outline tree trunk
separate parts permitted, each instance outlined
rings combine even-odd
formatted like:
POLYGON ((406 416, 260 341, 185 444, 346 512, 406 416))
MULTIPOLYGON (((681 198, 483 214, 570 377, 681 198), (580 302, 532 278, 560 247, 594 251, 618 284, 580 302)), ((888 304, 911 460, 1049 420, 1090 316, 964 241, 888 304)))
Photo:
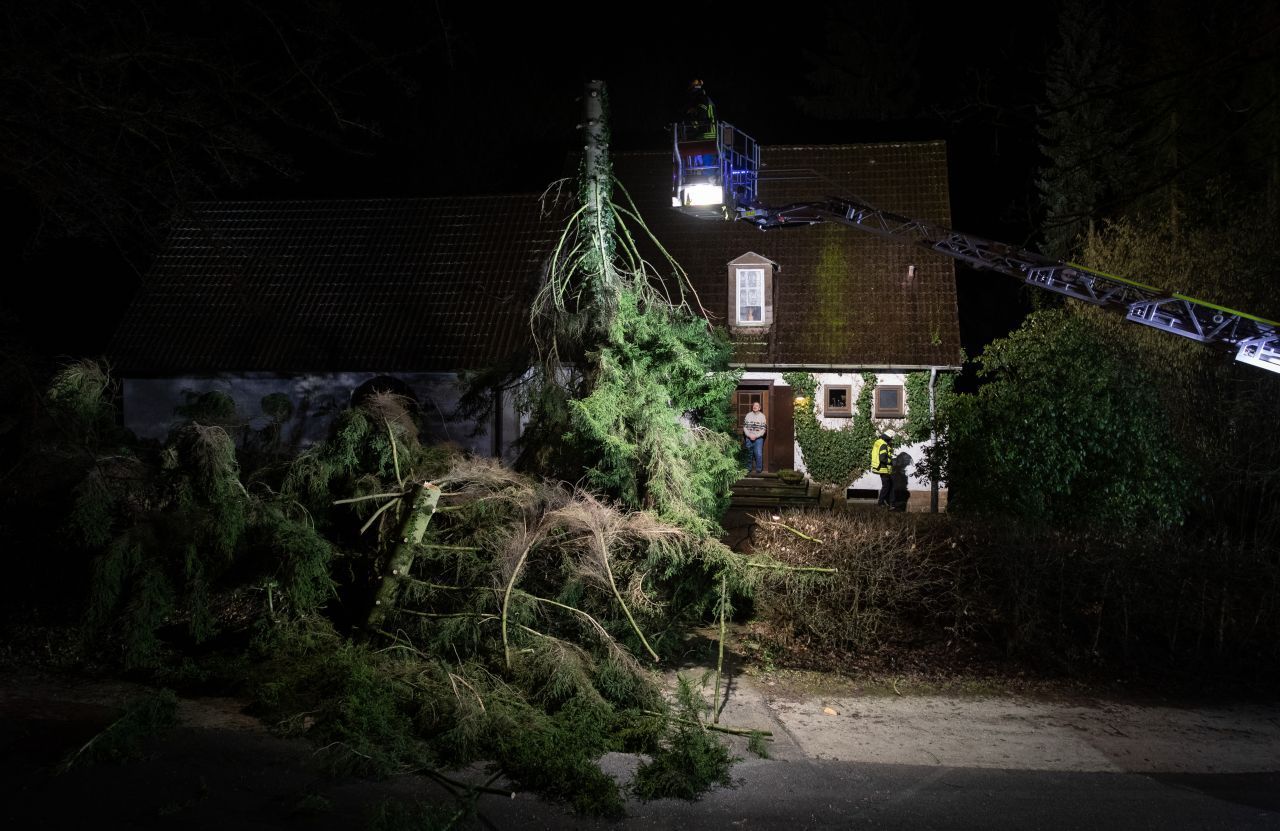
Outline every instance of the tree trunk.
POLYGON ((441 496, 441 489, 431 482, 420 485, 415 483, 409 493, 403 497, 410 505, 410 509, 400 529, 399 540, 391 554, 372 608, 366 622, 366 628, 371 632, 380 628, 388 612, 394 605, 401 581, 407 576, 441 496))

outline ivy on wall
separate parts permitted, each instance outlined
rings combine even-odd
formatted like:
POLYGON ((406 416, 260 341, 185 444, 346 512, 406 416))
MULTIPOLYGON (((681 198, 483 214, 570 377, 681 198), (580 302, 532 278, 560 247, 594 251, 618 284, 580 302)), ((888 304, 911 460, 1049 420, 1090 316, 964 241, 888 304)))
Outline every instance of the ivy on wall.
MULTIPOLYGON (((818 381, 812 374, 803 372, 783 373, 784 380, 795 392, 797 404, 794 419, 795 436, 810 478, 824 484, 847 485, 862 476, 868 468, 871 447, 879 431, 871 416, 874 391, 878 380, 874 373, 863 373, 861 388, 855 403, 854 416, 844 427, 837 429, 825 428, 818 419, 816 412, 818 381)), ((905 438, 912 443, 926 441, 933 435, 929 414, 929 372, 906 373, 907 416, 900 429, 905 438)), ((940 419, 955 396, 953 373, 939 373, 935 383, 935 411, 940 419)))
MULTIPOLYGON (((907 414, 901 429, 906 438, 913 443, 926 441, 932 437, 932 427, 929 414, 929 372, 920 371, 906 374, 905 382, 907 405, 907 414)), ((938 373, 935 383, 935 406, 936 422, 942 423, 946 412, 955 397, 954 385, 956 376, 952 373, 938 373)))
POLYGON ((817 419, 815 395, 818 387, 817 379, 809 373, 793 372, 783 374, 784 380, 795 390, 797 404, 794 417, 795 436, 810 478, 824 484, 847 485, 861 476, 868 467, 871 446, 875 439, 876 429, 870 417, 873 393, 877 377, 871 373, 862 373, 863 385, 855 404, 854 417, 841 429, 827 429, 817 419))

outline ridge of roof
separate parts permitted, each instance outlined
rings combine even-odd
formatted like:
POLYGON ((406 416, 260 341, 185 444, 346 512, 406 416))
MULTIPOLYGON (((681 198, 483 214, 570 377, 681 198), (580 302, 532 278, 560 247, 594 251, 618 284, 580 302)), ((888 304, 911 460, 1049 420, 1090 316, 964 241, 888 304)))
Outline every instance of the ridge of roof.
POLYGON ((275 199, 195 200, 185 203, 186 208, 204 207, 231 208, 243 206, 286 205, 312 206, 322 204, 379 204, 417 202, 428 203, 469 201, 476 202, 490 200, 517 199, 540 199, 542 194, 531 192, 508 192, 496 194, 480 194, 437 196, 347 197, 316 197, 275 199))
MULTIPOLYGON (((820 144, 759 144, 761 151, 784 150, 831 151, 846 150, 865 150, 879 148, 907 148, 940 145, 945 146, 947 142, 941 138, 912 141, 889 141, 858 143, 820 144)), ((653 156, 670 157, 671 149, 655 150, 615 151, 612 155, 622 157, 638 157, 653 156)))

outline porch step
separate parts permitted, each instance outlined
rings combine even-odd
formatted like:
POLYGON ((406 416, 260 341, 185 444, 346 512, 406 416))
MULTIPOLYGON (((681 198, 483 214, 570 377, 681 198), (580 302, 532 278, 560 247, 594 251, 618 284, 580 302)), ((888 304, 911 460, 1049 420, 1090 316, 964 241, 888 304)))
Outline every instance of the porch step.
POLYGON ((788 507, 806 507, 817 506, 820 501, 820 489, 806 479, 795 483, 784 482, 774 474, 760 474, 762 475, 745 477, 734 484, 732 491, 731 508, 788 507))

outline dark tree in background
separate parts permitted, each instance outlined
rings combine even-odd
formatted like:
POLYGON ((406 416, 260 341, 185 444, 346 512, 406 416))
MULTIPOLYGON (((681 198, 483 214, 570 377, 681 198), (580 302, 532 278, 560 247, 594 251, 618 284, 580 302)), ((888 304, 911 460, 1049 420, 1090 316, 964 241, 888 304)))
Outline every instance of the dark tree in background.
MULTIPOLYGON (((1086 4, 1067 2, 1062 9, 1059 43, 1051 58, 1041 130, 1047 154, 1039 182, 1045 219, 1043 231, 1056 256, 1077 258, 1094 268, 1273 320, 1280 316, 1280 218, 1277 212, 1276 137, 1280 127, 1280 16, 1271 5, 1245 2, 1217 14, 1184 3, 1131 5, 1112 21, 1086 4)), ((996 342, 983 358, 988 382, 955 426, 953 464, 954 505, 1000 507, 1002 495, 990 491, 989 461, 1025 438, 1023 424, 1061 424, 1038 452, 1005 462, 1010 468, 1031 461, 1018 478, 1022 513, 1098 525, 1116 506, 1160 502, 1157 525, 1185 524, 1215 545, 1229 539, 1247 565, 1274 561, 1274 547, 1280 540, 1280 455, 1258 430, 1280 419, 1280 379, 1193 342, 1131 324, 1084 304, 1068 302, 1063 310, 1037 312, 1008 340, 996 342), (1023 399, 1014 419, 1001 428, 1001 404, 1027 392, 1026 378, 1056 380, 1043 394, 1023 399), (1090 482, 1088 477, 1119 463, 1123 473, 1150 473, 1146 484, 1115 474, 1090 482), (1160 477, 1187 480, 1177 511, 1160 477)))
POLYGON ((26 284, 32 299, 9 307, 32 346, 45 351, 99 351, 171 216, 187 200, 244 196, 295 188, 318 170, 334 189, 373 158, 386 112, 398 113, 417 89, 417 65, 435 59, 442 29, 402 8, 352 17, 343 4, 309 0, 302 2, 167 2, 91 3, 55 0, 37 4, 8 4, 0 19, 5 46, 0 61, 0 183, 11 211, 3 240, 10 273, 26 284))
POLYGON ((812 67, 805 77, 809 91, 797 95, 797 103, 802 111, 825 120, 877 122, 896 121, 919 116, 921 105, 920 30, 908 17, 891 8, 841 5, 832 10, 823 34, 814 47, 803 50, 806 60, 812 67))
MULTIPOLYGON (((1055 36, 1053 7, 1045 4, 1020 8, 1013 14, 1002 11, 959 15, 916 6, 872 8, 853 5, 829 6, 821 23, 811 26, 804 53, 806 70, 793 95, 799 108, 815 121, 809 141, 843 142, 945 140, 947 144, 952 217, 955 228, 997 240, 1029 245, 1036 235, 1035 169, 1039 161, 1035 137, 1035 114, 1041 93, 1045 52, 1055 36)), ((993 339, 1008 334, 1027 313, 1030 305, 1015 281, 956 265, 962 346, 974 355, 993 339)), ((962 376, 961 389, 973 389, 975 381, 971 370, 962 376)))
POLYGON ((1048 59, 1044 108, 1039 126, 1045 158, 1039 181, 1045 238, 1056 257, 1070 254, 1091 222, 1124 217, 1165 215, 1173 222, 1220 223, 1223 217, 1212 208, 1214 199, 1225 194, 1230 202, 1259 200, 1274 206, 1280 186, 1280 13, 1273 4, 1243 0, 1210 8, 1180 0, 1171 3, 1137 2, 1114 10, 1069 0, 1061 8, 1058 26, 1060 39, 1048 59))
POLYGON ((1125 78, 1120 63, 1123 51, 1118 49, 1114 14, 1105 6, 1080 0, 1065 0, 1060 11, 1058 30, 1060 41, 1047 58, 1043 111, 1038 129, 1042 142, 1040 150, 1049 161, 1037 182, 1044 214, 1042 228, 1043 252, 1054 257, 1066 257, 1072 244, 1089 225, 1099 208, 1127 192, 1133 173, 1123 150, 1136 128, 1128 120, 1117 95, 1125 78))
POLYGON ((154 242, 153 232, 184 199, 215 197, 263 179, 299 176, 315 154, 336 146, 352 153, 368 152, 368 140, 379 133, 377 102, 366 98, 371 87, 408 94, 417 86, 402 74, 387 44, 366 41, 337 4, 317 2, 198 2, 175 4, 151 0, 99 4, 55 0, 49 3, 12 5, 3 17, 6 45, 0 66, 6 109, 0 140, 0 170, 10 186, 25 197, 38 216, 37 237, 110 238, 131 255, 139 238, 154 242))

